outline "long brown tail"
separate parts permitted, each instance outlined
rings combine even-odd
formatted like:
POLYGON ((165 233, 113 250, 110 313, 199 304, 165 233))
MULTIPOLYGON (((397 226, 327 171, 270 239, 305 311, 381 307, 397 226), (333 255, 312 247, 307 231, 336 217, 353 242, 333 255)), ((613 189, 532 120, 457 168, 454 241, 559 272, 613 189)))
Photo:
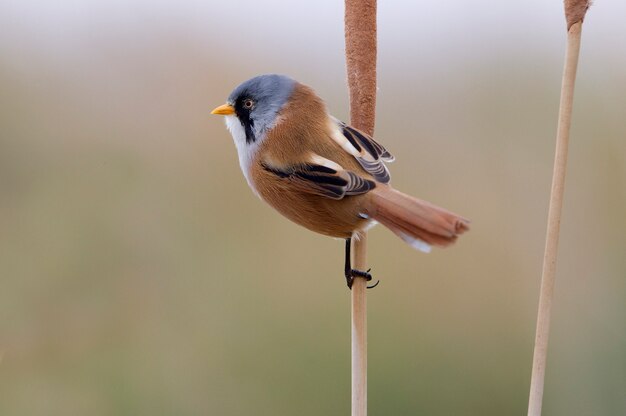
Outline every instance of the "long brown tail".
POLYGON ((432 246, 445 247, 455 242, 458 236, 469 229, 469 221, 459 216, 425 201, 404 194, 388 186, 378 186, 372 192, 370 216, 385 226, 413 247, 424 252, 429 252, 432 246))

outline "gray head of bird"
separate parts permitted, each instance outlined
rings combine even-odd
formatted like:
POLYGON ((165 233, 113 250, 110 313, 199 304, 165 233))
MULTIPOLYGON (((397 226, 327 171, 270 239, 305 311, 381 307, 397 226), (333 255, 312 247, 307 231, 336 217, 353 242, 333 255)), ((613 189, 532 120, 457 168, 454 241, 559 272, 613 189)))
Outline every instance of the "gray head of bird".
POLYGON ((247 145, 254 144, 263 139, 264 135, 275 125, 278 113, 288 101, 297 82, 286 75, 268 74, 254 77, 237 86, 228 97, 227 103, 214 109, 211 113, 226 116, 226 123, 236 142, 243 142, 247 145))

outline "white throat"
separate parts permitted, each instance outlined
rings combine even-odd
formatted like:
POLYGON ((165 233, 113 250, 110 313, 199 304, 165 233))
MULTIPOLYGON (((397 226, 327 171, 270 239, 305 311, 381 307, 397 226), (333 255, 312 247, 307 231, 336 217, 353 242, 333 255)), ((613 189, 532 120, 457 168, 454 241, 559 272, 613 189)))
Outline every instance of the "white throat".
POLYGON ((250 168, 258 150, 259 144, 261 137, 252 143, 247 144, 245 130, 238 118, 234 115, 229 115, 225 117, 226 125, 234 140, 238 153, 239 161, 241 169, 248 183, 248 184, 255 194, 258 194, 250 178, 250 168))

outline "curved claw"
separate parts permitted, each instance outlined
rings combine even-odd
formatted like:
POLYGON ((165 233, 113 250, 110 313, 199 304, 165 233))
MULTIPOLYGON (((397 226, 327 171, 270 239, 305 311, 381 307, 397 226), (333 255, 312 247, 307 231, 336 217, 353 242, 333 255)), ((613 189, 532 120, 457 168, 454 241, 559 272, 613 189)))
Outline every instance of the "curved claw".
POLYGON ((367 289, 372 289, 378 286, 380 282, 380 280, 376 280, 378 281, 373 285, 369 286, 367 286, 367 289))

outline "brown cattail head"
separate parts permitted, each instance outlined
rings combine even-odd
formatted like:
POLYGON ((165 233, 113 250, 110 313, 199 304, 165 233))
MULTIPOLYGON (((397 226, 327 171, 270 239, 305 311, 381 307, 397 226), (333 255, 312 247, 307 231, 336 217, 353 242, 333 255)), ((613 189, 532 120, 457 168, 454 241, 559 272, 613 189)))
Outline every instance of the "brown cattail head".
POLYGON ((345 41, 348 82, 350 93, 350 116, 351 124, 358 129, 363 131, 373 136, 375 121, 376 87, 376 68, 377 46, 376 23, 377 0, 345 0, 345 41))
POLYGON ((565 13, 567 24, 568 32, 573 24, 583 21, 587 10, 591 5, 591 0, 564 0, 564 5, 565 13))

